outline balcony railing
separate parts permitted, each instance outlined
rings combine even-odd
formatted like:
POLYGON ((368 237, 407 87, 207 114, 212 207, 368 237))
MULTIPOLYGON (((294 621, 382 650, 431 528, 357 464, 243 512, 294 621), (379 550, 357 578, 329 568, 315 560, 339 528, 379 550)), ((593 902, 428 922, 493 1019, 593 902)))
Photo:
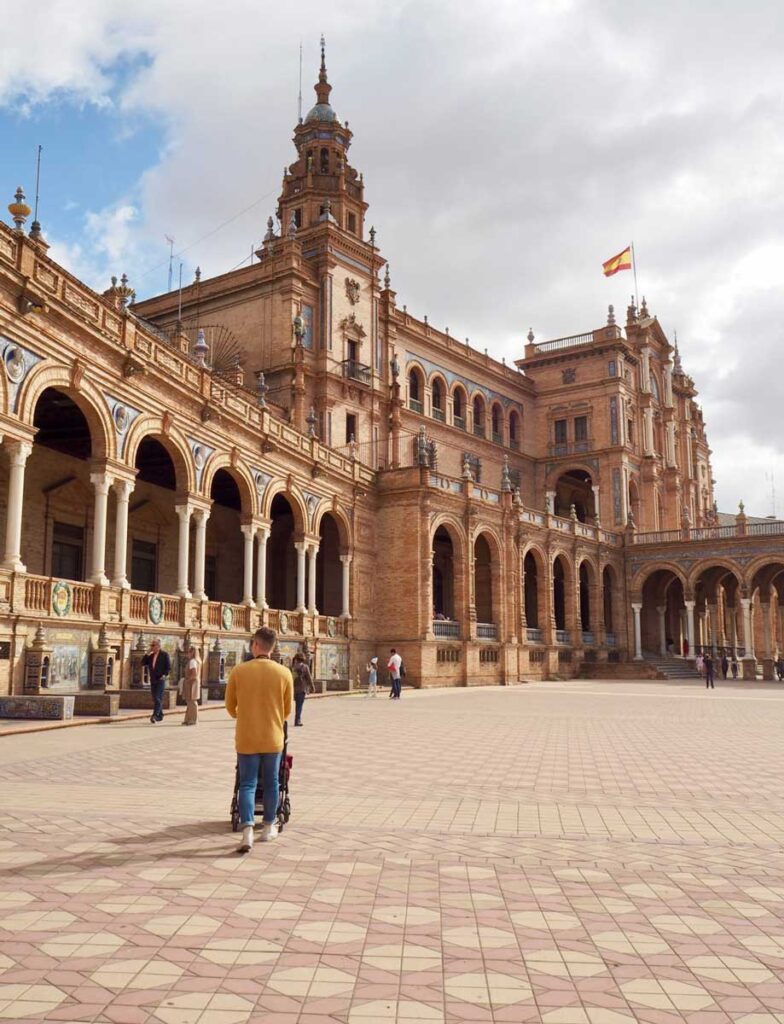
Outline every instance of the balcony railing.
POLYGON ((582 635, 582 641, 584 646, 591 646, 595 645, 596 641, 595 635, 593 631, 587 630, 583 630, 582 635))
POLYGON ((492 431, 491 436, 492 441, 497 444, 503 444, 503 437, 501 433, 496 431, 492 431))
POLYGON ((422 402, 412 398, 409 398, 408 404, 410 409, 415 412, 422 414, 424 410, 424 407, 422 402))
POLYGON ((458 622, 453 620, 439 620, 437 619, 432 621, 432 630, 435 637, 441 639, 460 639, 460 627, 458 622))
POLYGON ((606 646, 611 647, 617 647, 617 638, 615 633, 609 631, 605 633, 605 640, 606 646))
POLYGON ((343 377, 355 380, 367 385, 371 385, 372 373, 371 367, 351 359, 347 359, 342 362, 342 367, 343 377))
POLYGON ((555 643, 562 645, 568 645, 570 642, 570 631, 563 629, 555 629, 555 643))
POLYGON ((462 430, 466 430, 466 420, 464 417, 454 416, 453 421, 454 426, 462 430))
POLYGON ((581 345, 589 344, 593 342, 593 333, 582 334, 556 339, 538 344, 536 344, 534 350, 536 354, 555 351, 581 345))
POLYGON ((432 410, 432 414, 433 418, 439 421, 445 422, 445 413, 443 409, 433 406, 432 410))
POLYGON ((550 442, 549 447, 550 454, 554 456, 562 456, 579 454, 591 451, 595 448, 595 443, 593 439, 583 439, 570 442, 562 441, 550 442))
POLYGON ((543 630, 539 628, 528 627, 526 631, 527 641, 534 644, 540 644, 544 642, 544 637, 543 630))
POLYGON ((480 423, 474 423, 473 430, 473 434, 478 437, 483 438, 485 437, 485 432, 484 425, 480 423))
POLYGON ((496 640, 497 638, 497 626, 493 623, 477 623, 477 639, 496 640))

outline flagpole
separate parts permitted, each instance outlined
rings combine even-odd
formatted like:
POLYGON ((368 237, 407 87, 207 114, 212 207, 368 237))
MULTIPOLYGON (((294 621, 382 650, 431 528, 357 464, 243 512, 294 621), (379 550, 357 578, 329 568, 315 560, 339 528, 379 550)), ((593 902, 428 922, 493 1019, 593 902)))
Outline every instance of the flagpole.
POLYGON ((635 302, 635 308, 638 304, 639 294, 637 280, 637 266, 633 240, 631 244, 632 265, 634 277, 635 294, 634 298, 635 302))

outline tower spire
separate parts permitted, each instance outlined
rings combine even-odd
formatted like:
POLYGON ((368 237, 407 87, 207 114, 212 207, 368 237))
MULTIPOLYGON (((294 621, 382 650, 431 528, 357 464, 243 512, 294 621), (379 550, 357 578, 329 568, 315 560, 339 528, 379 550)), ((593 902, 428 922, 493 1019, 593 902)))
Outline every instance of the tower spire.
POLYGON ((318 81, 315 87, 318 104, 329 104, 329 96, 332 88, 328 81, 325 57, 325 38, 322 33, 320 40, 321 60, 318 81))

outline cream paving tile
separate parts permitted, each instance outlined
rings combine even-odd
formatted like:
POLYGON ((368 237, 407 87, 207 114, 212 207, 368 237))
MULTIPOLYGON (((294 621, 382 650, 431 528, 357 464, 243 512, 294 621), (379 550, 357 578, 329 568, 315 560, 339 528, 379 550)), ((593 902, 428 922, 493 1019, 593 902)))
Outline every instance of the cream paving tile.
POLYGON ((330 996, 351 993, 356 981, 355 976, 341 970, 326 966, 309 966, 305 967, 293 967, 273 972, 267 983, 270 988, 285 995, 298 996, 309 995, 330 996))
POLYGON ((518 926, 531 929, 550 931, 559 931, 579 928, 581 927, 579 918, 571 914, 560 912, 516 911, 510 915, 513 922, 518 926))
POLYGON ((523 959, 526 965, 533 972, 563 977, 581 978, 594 977, 608 972, 603 960, 599 957, 591 954, 568 950, 524 950, 523 959))
POLYGON ((302 912, 301 906, 289 901, 251 900, 240 903, 235 909, 235 913, 242 917, 255 921, 270 920, 292 920, 300 917, 302 912))
POLYGON ((385 1022, 405 1022, 405 1024, 444 1024, 445 1019, 443 1011, 428 1004, 413 1000, 390 1001, 380 1000, 373 1000, 365 1003, 359 1003, 353 1004, 348 1015, 348 1024, 376 1024, 380 1021, 385 1022))
POLYGON ((594 943, 600 948, 616 952, 630 954, 636 954, 643 957, 661 954, 669 951, 670 947, 660 936, 627 930, 613 930, 598 933, 592 936, 594 943))
POLYGON ((667 914, 653 916, 650 921, 656 928, 662 931, 686 935, 691 934, 700 936, 713 935, 726 931, 719 923, 707 917, 700 917, 693 915, 686 915, 667 914))
POLYGON ((440 950, 436 950, 413 943, 401 943, 375 946, 365 949, 362 955, 362 961, 380 969, 395 971, 419 971, 440 969, 442 965, 442 958, 440 950))
POLYGON ((698 975, 712 980, 729 982, 738 981, 744 984, 758 984, 775 977, 761 961, 746 959, 734 955, 693 957, 685 962, 692 972, 698 975))
POLYGON ((507 947, 517 949, 517 941, 513 932, 491 927, 466 927, 450 928, 443 931, 443 940, 452 944, 468 948, 479 949, 485 948, 494 949, 507 947))
POLYGON ((362 941, 367 933, 367 929, 361 926, 339 921, 333 922, 301 922, 292 929, 292 934, 296 937, 307 941, 329 945, 362 941))
POLYGON ((148 960, 136 959, 134 960, 114 960, 99 968, 90 975, 91 980, 100 986, 111 989, 144 989, 168 986, 179 979, 184 974, 184 968, 165 960, 157 959, 148 960))
POLYGON ((220 926, 220 921, 205 915, 194 914, 190 915, 169 915, 154 917, 142 925, 143 928, 153 934, 163 937, 171 937, 175 935, 194 936, 214 933, 220 926))
POLYGON ((498 971, 468 972, 446 978, 444 986, 447 994, 463 1001, 482 1006, 508 1006, 531 998, 532 990, 527 981, 498 971))
POLYGON ((55 938, 39 944, 39 949, 48 955, 60 959, 75 957, 91 957, 111 955, 126 943, 124 939, 110 932, 101 931, 99 932, 63 932, 55 938))
POLYGON ((73 923, 77 918, 73 915, 64 911, 27 911, 9 915, 0 919, 0 929, 13 932, 22 931, 58 931, 73 923))
POLYGON ((228 966, 243 966, 263 964, 273 962, 277 959, 283 947, 279 944, 271 940, 256 938, 226 938, 209 940, 199 951, 199 956, 213 963, 228 966))

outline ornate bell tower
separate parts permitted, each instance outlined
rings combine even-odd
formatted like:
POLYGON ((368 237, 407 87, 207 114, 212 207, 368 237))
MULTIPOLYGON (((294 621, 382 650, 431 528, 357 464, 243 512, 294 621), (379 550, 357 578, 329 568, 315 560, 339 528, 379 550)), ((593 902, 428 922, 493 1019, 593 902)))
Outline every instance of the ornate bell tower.
POLYGON ((364 201, 364 187, 361 175, 347 163, 347 153, 353 136, 347 124, 342 124, 330 104, 329 99, 332 88, 328 81, 325 60, 325 40, 321 37, 321 62, 318 81, 315 86, 317 102, 296 127, 293 140, 299 157, 286 171, 279 203, 279 217, 284 235, 295 224, 297 232, 309 230, 325 222, 333 223, 359 240, 363 239, 364 217, 367 205, 364 201))

